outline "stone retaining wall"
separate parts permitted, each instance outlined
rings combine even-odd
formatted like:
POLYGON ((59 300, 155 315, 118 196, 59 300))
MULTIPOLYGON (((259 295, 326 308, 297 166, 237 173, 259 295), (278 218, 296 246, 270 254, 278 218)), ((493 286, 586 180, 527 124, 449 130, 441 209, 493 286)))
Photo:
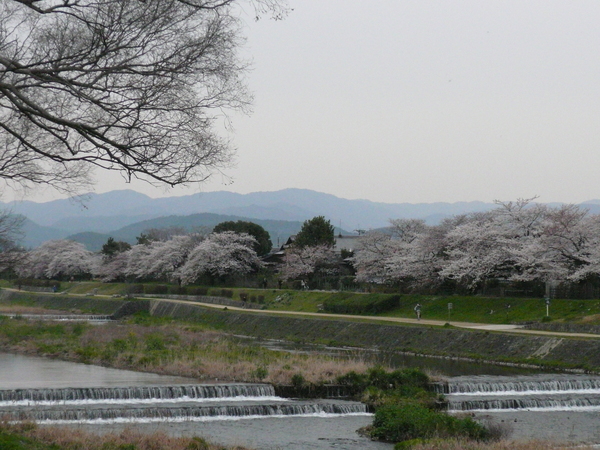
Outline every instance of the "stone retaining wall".
POLYGON ((93 297, 75 296, 69 296, 57 294, 53 295, 44 294, 29 292, 1 290, 0 293, 0 303, 17 304, 28 306, 36 306, 49 309, 72 310, 96 314, 111 315, 117 311, 126 301, 122 299, 114 299, 93 297))
POLYGON ((158 299, 162 298, 191 301, 202 303, 217 304, 225 306, 230 306, 249 309, 263 309, 263 305, 257 304, 258 303, 245 302, 224 297, 210 296, 181 295, 161 294, 142 294, 143 298, 154 298, 158 299))
POLYGON ((539 323, 527 324, 523 327, 527 329, 557 332, 577 333, 596 334, 600 334, 600 326, 596 325, 577 324, 563 323, 551 323, 539 323))
POLYGON ((573 367, 600 369, 600 340, 572 339, 448 328, 398 325, 386 325, 336 320, 287 317, 218 310, 153 300, 150 307, 151 315, 167 316, 203 322, 215 327, 236 333, 271 339, 282 339, 303 342, 319 342, 332 345, 376 348, 387 351, 413 352, 423 354, 473 358, 492 361, 507 361, 536 364, 542 363, 557 364, 573 367))

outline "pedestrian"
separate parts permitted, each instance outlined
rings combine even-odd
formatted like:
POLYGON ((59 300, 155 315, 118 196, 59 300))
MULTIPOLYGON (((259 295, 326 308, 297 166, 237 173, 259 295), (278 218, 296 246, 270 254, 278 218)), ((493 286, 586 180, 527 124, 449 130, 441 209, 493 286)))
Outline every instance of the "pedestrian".
POLYGON ((417 320, 419 320, 421 319, 421 306, 418 302, 414 308, 415 314, 416 312, 417 320))

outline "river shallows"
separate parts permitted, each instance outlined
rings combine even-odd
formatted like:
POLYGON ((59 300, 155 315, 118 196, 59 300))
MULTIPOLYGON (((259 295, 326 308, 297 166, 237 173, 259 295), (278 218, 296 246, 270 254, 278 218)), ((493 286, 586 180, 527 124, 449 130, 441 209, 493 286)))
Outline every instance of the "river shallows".
MULTIPOLYGON (((283 416, 255 418, 232 417, 212 418, 217 420, 154 420, 143 423, 133 420, 124 420, 119 423, 82 421, 71 426, 95 432, 110 432, 133 426, 137 429, 153 432, 159 430, 174 435, 196 435, 224 445, 243 445, 267 450, 284 449, 310 449, 321 450, 332 449, 347 450, 359 448, 369 450, 390 450, 393 445, 373 442, 358 435, 355 430, 371 423, 372 418, 368 415, 327 414, 316 412, 300 417, 283 416)), ((35 389, 37 394, 42 389, 77 388, 112 388, 120 386, 165 386, 169 389, 185 384, 192 384, 195 380, 177 377, 170 377, 112 369, 40 358, 0 353, 0 389, 35 389)), ((57 397, 64 398, 65 393, 61 390, 57 397)), ((123 405, 131 405, 130 398, 123 405)), ((291 409, 285 405, 281 411, 291 409)), ((292 403, 281 399, 283 404, 292 403)), ((86 408, 85 404, 81 404, 81 408, 86 408)), ((226 403, 232 402, 230 397, 226 403)), ((33 405, 33 409, 41 409, 33 405)))

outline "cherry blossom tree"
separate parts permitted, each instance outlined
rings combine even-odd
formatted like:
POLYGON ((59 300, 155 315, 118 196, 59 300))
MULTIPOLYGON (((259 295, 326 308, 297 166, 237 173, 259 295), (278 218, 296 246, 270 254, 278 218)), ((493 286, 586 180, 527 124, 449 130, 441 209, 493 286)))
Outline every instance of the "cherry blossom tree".
POLYGON ((68 240, 52 240, 44 243, 39 247, 29 252, 18 269, 18 274, 23 277, 40 278, 54 278, 74 276, 91 273, 95 263, 93 253, 87 250, 83 244, 68 240))
POLYGON ((250 235, 243 233, 239 234, 231 231, 219 233, 211 233, 203 240, 198 243, 190 252, 187 260, 183 266, 173 272, 173 277, 178 277, 183 285, 192 283, 202 275, 208 275, 214 278, 220 278, 236 274, 246 274, 261 267, 262 263, 256 254, 254 247, 256 240, 250 235))
POLYGON ((314 275, 318 274, 323 276, 337 274, 337 267, 339 258, 337 258, 333 249, 328 245, 316 245, 318 246, 292 247, 286 252, 280 272, 280 277, 284 280, 294 280, 301 279, 306 281, 314 275))
POLYGON ((375 282, 384 283, 389 281, 387 266, 387 261, 394 252, 395 247, 391 234, 378 231, 371 231, 362 236, 359 243, 352 260, 353 265, 356 271, 356 280, 360 282, 375 282))
POLYGON ((121 281, 126 279, 127 275, 127 270, 129 259, 129 253, 131 250, 120 252, 114 254, 109 258, 104 257, 97 260, 93 268, 93 275, 107 282, 114 281, 121 281))
POLYGON ((187 260, 189 253, 204 239, 204 235, 195 234, 185 235, 175 236, 166 241, 155 241, 150 244, 150 253, 148 256, 149 265, 145 271, 145 275, 157 279, 166 279, 172 282, 175 277, 173 276, 177 269, 183 266, 187 260))
POLYGON ((447 258, 441 272, 442 276, 455 280, 471 289, 475 289, 485 280, 491 278, 507 278, 514 272, 514 262, 508 247, 513 237, 512 231, 506 222, 498 219, 496 211, 482 213, 476 213, 469 215, 466 222, 449 231, 447 238, 448 246, 446 250, 447 258))

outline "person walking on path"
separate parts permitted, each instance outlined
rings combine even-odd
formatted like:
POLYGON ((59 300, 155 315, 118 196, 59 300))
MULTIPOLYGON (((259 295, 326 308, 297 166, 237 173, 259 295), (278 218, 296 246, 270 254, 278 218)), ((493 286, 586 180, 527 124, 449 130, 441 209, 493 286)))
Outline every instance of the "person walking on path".
POLYGON ((421 306, 418 302, 414 308, 415 314, 416 312, 417 320, 419 320, 421 319, 421 306))

